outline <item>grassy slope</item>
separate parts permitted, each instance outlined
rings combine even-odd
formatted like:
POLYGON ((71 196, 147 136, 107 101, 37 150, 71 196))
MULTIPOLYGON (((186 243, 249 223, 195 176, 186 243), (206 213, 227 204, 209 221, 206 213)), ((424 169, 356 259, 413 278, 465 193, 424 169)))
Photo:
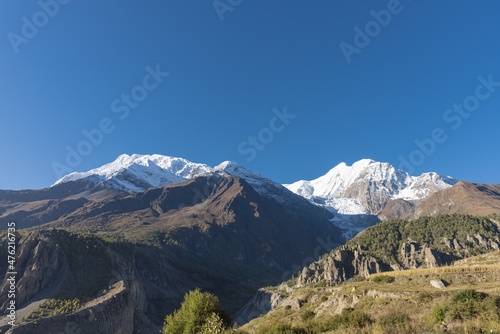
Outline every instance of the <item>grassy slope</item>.
POLYGON ((388 283, 393 279, 382 279, 380 283, 373 282, 376 277, 382 274, 373 275, 365 280, 348 284, 337 288, 312 288, 300 289, 289 296, 288 300, 297 299, 302 306, 296 311, 286 307, 278 307, 266 315, 256 319, 241 328, 241 332, 256 333, 419 333, 425 332, 440 333, 446 329, 452 333, 478 333, 482 330, 500 334, 500 251, 475 257, 458 261, 455 265, 436 269, 422 269, 389 273, 395 281, 388 283), (453 300, 455 294, 467 289, 474 289, 488 296, 481 301, 461 303, 453 300), (334 300, 343 300, 347 306, 352 306, 351 312, 344 311, 342 316, 332 314, 338 305, 334 300), (443 290, 434 288, 428 283, 433 279, 441 279, 449 285, 443 290))

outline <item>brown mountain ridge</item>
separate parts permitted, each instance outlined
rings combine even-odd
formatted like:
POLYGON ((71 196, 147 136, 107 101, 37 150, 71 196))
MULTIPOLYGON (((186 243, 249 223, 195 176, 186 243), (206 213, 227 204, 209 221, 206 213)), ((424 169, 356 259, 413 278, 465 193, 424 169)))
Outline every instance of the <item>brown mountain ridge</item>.
POLYGON ((461 181, 451 187, 436 193, 419 206, 415 212, 415 217, 426 216, 435 216, 439 214, 465 213, 468 214, 484 216, 500 212, 500 184, 492 184, 470 183, 465 181, 461 181))

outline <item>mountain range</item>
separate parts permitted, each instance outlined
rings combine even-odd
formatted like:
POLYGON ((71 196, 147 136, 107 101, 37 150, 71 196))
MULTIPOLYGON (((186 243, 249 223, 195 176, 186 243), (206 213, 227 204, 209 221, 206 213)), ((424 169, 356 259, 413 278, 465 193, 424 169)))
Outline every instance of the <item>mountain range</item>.
POLYGON ((351 238, 364 229, 384 220, 398 218, 411 219, 423 215, 442 213, 469 212, 469 206, 475 206, 474 213, 489 213, 497 211, 498 187, 493 185, 471 184, 463 181, 457 185, 458 180, 432 172, 417 176, 413 176, 388 164, 366 159, 356 162, 351 166, 341 163, 319 178, 309 181, 304 180, 282 185, 227 160, 214 168, 204 164, 190 162, 184 159, 159 155, 129 155, 123 154, 114 161, 101 167, 85 172, 77 172, 64 176, 47 189, 14 191, 0 190, 0 221, 16 220, 21 227, 30 227, 65 219, 66 215, 85 217, 87 213, 84 208, 96 201, 114 198, 122 198, 153 189, 180 183, 200 177, 222 177, 233 176, 242 178, 256 191, 261 195, 274 200, 292 210, 297 204, 304 203, 295 194, 330 213, 325 215, 332 224, 343 231, 343 237, 351 238), (478 199, 476 204, 467 196, 482 196, 491 199, 485 202, 484 198, 478 199))
MULTIPOLYGON (((394 218, 410 220, 423 216, 457 213, 484 215, 500 212, 500 186, 469 183, 434 173, 412 176, 388 164, 365 159, 348 166, 343 162, 315 180, 282 185, 228 160, 215 167, 165 155, 120 155, 115 161, 90 171, 73 173, 63 177, 48 188, 35 190, 0 190, 0 223, 6 226, 8 222, 15 221, 18 229, 24 229, 19 241, 26 268, 19 282, 19 300, 24 302, 20 312, 28 314, 43 301, 56 298, 85 300, 95 298, 95 287, 121 286, 127 307, 117 306, 117 314, 126 310, 132 313, 125 321, 132 321, 131 326, 145 328, 160 326, 165 315, 178 307, 185 292, 199 286, 218 295, 223 306, 235 315, 261 287, 279 284, 368 227, 394 218), (106 275, 106 283, 94 276, 90 277, 74 262, 91 261, 101 263, 97 255, 75 247, 86 240, 87 246, 104 251, 111 270, 100 268, 106 275), (90 288, 77 288, 83 281, 92 283, 90 288), (59 277, 58 284, 50 283, 53 277, 59 277), (52 255, 59 259, 57 264, 51 263, 52 255), (28 268, 37 268, 31 275, 28 268), (74 246, 66 240, 74 240, 74 246)), ((0 275, 7 274, 7 267, 1 265, 0 275)), ((0 309, 5 310, 6 302, 0 299, 0 309)), ((0 289, 8 288, 5 282, 0 289)))

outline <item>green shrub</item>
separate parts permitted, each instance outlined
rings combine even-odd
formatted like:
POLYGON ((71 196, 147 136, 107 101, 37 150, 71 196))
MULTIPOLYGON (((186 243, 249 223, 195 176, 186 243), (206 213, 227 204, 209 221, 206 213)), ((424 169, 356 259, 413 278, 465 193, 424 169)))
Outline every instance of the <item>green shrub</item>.
POLYGON ((484 320, 489 321, 496 322, 499 328, 500 328, 500 297, 487 297, 483 302, 483 304, 485 312, 483 315, 484 320))
POLYGON ((197 289, 186 294, 182 303, 181 308, 165 318, 165 323, 163 329, 163 334, 183 334, 198 333, 207 322, 212 321, 212 324, 217 324, 219 319, 221 320, 224 328, 228 327, 230 323, 230 318, 226 312, 221 309, 218 298, 210 293, 204 293, 197 289), (219 318, 214 319, 214 314, 219 318))
POLYGON ((381 276, 377 276, 373 278, 373 282, 379 284, 386 284, 393 283, 395 280, 395 278, 389 276, 383 275, 381 276))
POLYGON ((302 319, 304 322, 314 318, 315 316, 315 312, 313 311, 307 311, 302 315, 302 319))
POLYGON ((289 295, 289 293, 284 289, 283 289, 279 291, 279 294, 283 297, 288 297, 289 295))
POLYGON ((432 309, 431 313, 434 319, 439 323, 445 321, 446 315, 447 310, 448 312, 448 306, 446 305, 438 305, 432 309))
POLYGON ((365 313, 361 311, 357 310, 353 310, 349 308, 347 308, 343 310, 341 314, 341 318, 345 324, 349 327, 354 328, 362 328, 371 323, 372 321, 370 317, 365 313))
POLYGON ((385 333, 389 334, 390 333, 398 334, 405 333, 411 333, 411 321, 410 317, 406 314, 402 313, 394 313, 389 315, 379 318, 377 322, 379 326, 383 329, 385 333))
POLYGON ((296 278, 293 274, 292 277, 286 282, 288 287, 292 287, 296 285, 298 276, 296 278))
MULTIPOLYGON (((47 316, 53 316, 59 314, 71 313, 77 310, 81 307, 82 303, 80 299, 76 298, 72 299, 51 299, 46 301, 42 303, 38 306, 39 313, 39 317, 43 317, 46 315, 45 313, 46 309, 48 312, 47 316)), ((31 314, 33 319, 35 314, 31 314)))
POLYGON ((452 298, 451 302, 447 304, 437 306, 432 311, 432 315, 437 322, 444 322, 448 314, 451 319, 458 320, 468 320, 480 318, 484 321, 499 322, 500 320, 500 298, 496 297, 491 297, 485 294, 478 292, 473 289, 467 289, 456 293, 452 298))
POLYGON ((477 291, 473 289, 466 289, 468 290, 463 290, 455 294, 452 299, 452 303, 467 302, 476 301, 474 302, 479 302, 485 299, 486 295, 477 291))
POLYGON ((351 308, 345 308, 340 315, 337 315, 327 320, 323 325, 323 327, 320 332, 330 330, 335 330, 341 328, 354 328, 358 329, 363 328, 368 324, 372 323, 372 319, 365 313, 359 310, 355 310, 351 308))
POLYGON ((484 307, 481 302, 485 299, 486 295, 479 292, 473 289, 469 289, 458 292, 454 295, 449 308, 451 319, 471 319, 475 317, 484 311, 484 307))

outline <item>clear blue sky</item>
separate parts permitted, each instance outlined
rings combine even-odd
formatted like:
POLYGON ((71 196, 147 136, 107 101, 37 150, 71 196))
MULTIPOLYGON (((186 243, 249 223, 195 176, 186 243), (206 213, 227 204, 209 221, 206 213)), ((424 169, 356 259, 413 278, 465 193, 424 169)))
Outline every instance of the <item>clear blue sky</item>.
POLYGON ((57 178, 52 166, 54 161, 65 164, 67 146, 75 149, 85 138, 81 131, 97 128, 103 119, 109 119, 113 128, 73 170, 84 171, 103 165, 123 153, 159 154, 183 157, 191 161, 216 165, 225 160, 233 160, 281 183, 318 177, 340 162, 352 163, 365 157, 399 166, 401 156, 407 159, 418 148, 414 141, 429 138, 437 127, 448 140, 435 144, 434 152, 419 161, 419 152, 414 154, 413 174, 432 171, 475 182, 500 183, 500 88, 478 88, 482 98, 476 107, 473 98, 481 76, 500 82, 500 1, 458 1, 402 0, 399 5, 393 1, 244 1, 224 12, 221 20, 211 1, 160 0, 138 1, 72 1, 47 8, 54 17, 40 13, 40 4, 33 0, 22 1, 6 0, 0 4, 0 155, 0 189, 40 188, 50 186, 57 178), (350 55, 349 64, 340 46, 342 42, 355 46, 355 26, 365 31, 367 23, 371 30, 371 42, 359 40, 357 52, 350 55), (474 110, 467 119, 445 110, 467 99, 474 110), (377 12, 389 8, 393 11, 390 22, 383 27, 373 23, 372 9, 377 12), (145 90, 142 79, 159 64, 160 71, 169 73, 158 86, 150 76, 145 82, 152 91, 145 90), (282 111, 284 105, 295 117, 285 126, 274 118, 273 107, 282 111), (147 97, 132 108, 119 99, 134 90, 137 98, 147 97), (258 139, 259 152, 247 139, 260 134, 266 145, 258 139), (39 26, 37 33, 29 29, 35 20, 39 26), (258 153, 250 162, 252 149, 258 153))

